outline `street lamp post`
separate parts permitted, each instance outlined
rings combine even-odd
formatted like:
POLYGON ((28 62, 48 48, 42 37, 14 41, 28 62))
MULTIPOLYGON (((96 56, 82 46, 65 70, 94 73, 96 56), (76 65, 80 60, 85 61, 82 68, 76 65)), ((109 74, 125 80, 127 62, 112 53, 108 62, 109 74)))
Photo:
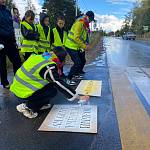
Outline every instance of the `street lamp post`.
POLYGON ((78 13, 78 0, 76 0, 76 10, 75 14, 77 17, 78 13))

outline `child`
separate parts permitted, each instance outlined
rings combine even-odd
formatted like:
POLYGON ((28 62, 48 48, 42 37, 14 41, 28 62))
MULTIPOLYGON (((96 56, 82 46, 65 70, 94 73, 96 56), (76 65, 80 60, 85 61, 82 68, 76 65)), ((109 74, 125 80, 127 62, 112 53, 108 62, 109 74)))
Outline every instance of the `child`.
POLYGON ((59 46, 64 47, 65 42, 67 37, 67 33, 64 29, 65 24, 65 20, 64 17, 61 16, 57 18, 57 25, 51 32, 51 43, 53 47, 55 47, 59 46))
POLYGON ((39 40, 39 35, 38 33, 37 28, 34 24, 35 15, 33 11, 32 10, 28 10, 25 14, 25 16, 22 21, 21 24, 21 32, 23 37, 22 44, 21 52, 25 53, 24 54, 24 59, 27 60, 32 53, 38 53, 37 47, 38 49, 38 45, 37 41, 39 40))
POLYGON ((49 24, 50 20, 48 15, 44 13, 41 13, 40 16, 40 22, 37 26, 39 35, 40 36, 39 39, 38 52, 43 52, 50 51, 50 29, 49 24))

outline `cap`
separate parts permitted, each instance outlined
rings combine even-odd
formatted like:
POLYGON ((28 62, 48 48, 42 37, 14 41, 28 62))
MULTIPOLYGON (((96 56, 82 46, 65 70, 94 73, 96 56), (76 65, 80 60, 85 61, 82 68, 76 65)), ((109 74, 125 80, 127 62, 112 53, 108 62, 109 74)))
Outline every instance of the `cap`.
POLYGON ((89 17, 90 21, 95 21, 94 16, 95 18, 94 12, 93 11, 89 11, 85 14, 89 17))

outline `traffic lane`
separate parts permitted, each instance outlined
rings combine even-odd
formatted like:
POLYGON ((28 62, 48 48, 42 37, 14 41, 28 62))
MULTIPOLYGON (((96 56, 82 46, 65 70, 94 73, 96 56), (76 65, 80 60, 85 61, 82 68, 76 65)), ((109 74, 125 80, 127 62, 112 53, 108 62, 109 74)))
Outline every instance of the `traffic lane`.
POLYGON ((121 38, 117 38, 108 37, 104 38, 104 45, 106 49, 108 57, 109 62, 111 65, 124 66, 124 67, 131 66, 149 67, 150 67, 150 43, 146 42, 138 41, 122 40, 121 38))
MULTIPOLYGON (((0 132, 1 139, 0 140, 1 149, 8 150, 12 150, 17 149, 22 150, 27 149, 31 149, 42 150, 40 149, 49 150, 49 149, 56 150, 78 150, 76 149, 83 150, 83 149, 90 150, 96 150, 94 149, 107 150, 109 149, 114 150, 121 150, 121 145, 119 131, 118 126, 112 94, 109 81, 109 75, 105 55, 103 55, 102 60, 100 58, 96 60, 93 64, 86 67, 86 72, 85 79, 101 80, 103 81, 102 92, 102 97, 98 98, 95 97, 91 98, 90 104, 98 105, 98 134, 67 133, 63 132, 42 132, 36 131, 40 126, 47 115, 48 111, 39 114, 38 118, 29 120, 16 111, 16 105, 19 104, 18 99, 11 94, 6 95, 0 96, 0 106, 1 104, 0 113, 0 127, 2 132, 0 132)), ((59 92, 57 96, 51 103, 54 104, 73 104, 67 101, 59 92)))

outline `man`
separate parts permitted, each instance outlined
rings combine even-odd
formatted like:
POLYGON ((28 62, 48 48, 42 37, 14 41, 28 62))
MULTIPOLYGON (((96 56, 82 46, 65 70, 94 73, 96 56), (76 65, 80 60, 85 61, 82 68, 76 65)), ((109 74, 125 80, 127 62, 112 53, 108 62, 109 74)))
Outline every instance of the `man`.
POLYGON ((15 75, 15 73, 21 65, 21 61, 18 50, 16 47, 16 42, 14 32, 12 17, 10 11, 5 7, 6 0, 0 0, 0 44, 3 44, 5 48, 0 51, 0 71, 1 83, 3 87, 9 89, 9 82, 7 78, 6 61, 6 57, 7 55, 10 61, 11 61, 13 65, 13 69, 14 73, 15 75))
POLYGON ((49 22, 50 24, 50 19, 48 15, 44 13, 41 13, 40 16, 40 23, 37 25, 39 36, 38 48, 39 48, 38 52, 49 52, 50 50, 50 29, 49 22))
POLYGON ((92 11, 88 11, 86 14, 78 18, 73 25, 68 35, 68 37, 65 43, 65 45, 66 49, 70 56, 74 64, 71 68, 71 69, 68 75, 67 84, 71 85, 75 85, 76 83, 71 79, 75 76, 77 76, 77 79, 80 79, 84 77, 79 74, 84 73, 83 70, 84 66, 86 62, 85 57, 85 50, 89 50, 90 49, 90 45, 85 43, 87 42, 87 34, 89 30, 89 23, 92 21, 94 21, 94 13, 92 11))
POLYGON ((56 96, 57 92, 57 89, 64 94, 69 101, 74 101, 72 100, 78 99, 83 100, 83 99, 87 100, 90 98, 87 96, 81 96, 81 97, 63 81, 60 77, 61 71, 61 67, 62 65, 59 59, 61 59, 61 56, 63 56, 63 51, 62 53, 58 53, 57 56, 52 52, 50 53, 46 52, 40 55, 32 54, 19 70, 17 71, 10 89, 17 97, 24 100, 26 102, 17 106, 16 109, 26 117, 30 118, 34 118, 37 117, 39 111, 42 110, 50 108, 50 106, 49 102, 52 98, 56 96))

